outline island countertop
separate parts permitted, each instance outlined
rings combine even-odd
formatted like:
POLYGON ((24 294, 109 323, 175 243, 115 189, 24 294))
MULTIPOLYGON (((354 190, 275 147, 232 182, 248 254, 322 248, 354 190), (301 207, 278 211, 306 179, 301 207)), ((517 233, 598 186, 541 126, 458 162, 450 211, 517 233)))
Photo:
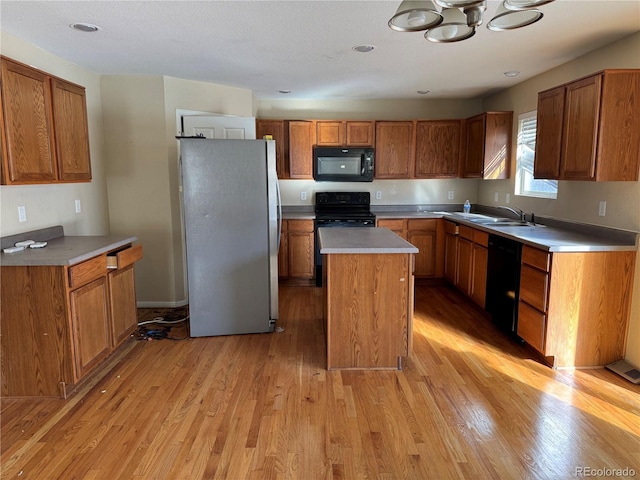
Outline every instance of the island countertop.
POLYGON ((318 235, 321 254, 389 254, 418 253, 418 249, 410 243, 400 237, 387 228, 373 228, 318 228, 318 235))

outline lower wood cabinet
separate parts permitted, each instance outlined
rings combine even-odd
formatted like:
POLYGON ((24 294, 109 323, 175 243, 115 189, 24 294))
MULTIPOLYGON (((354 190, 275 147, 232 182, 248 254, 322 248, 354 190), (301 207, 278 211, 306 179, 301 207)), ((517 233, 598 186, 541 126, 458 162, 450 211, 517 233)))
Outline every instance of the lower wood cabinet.
POLYGON ((2 266, 1 298, 2 396, 59 396, 63 397, 111 354, 118 345, 122 343, 137 326, 137 315, 135 298, 134 263, 142 257, 142 247, 138 245, 128 246, 92 258, 72 266, 2 266))
POLYGON ((279 272, 279 277, 283 279, 288 278, 292 278, 313 279, 315 271, 314 260, 315 249, 314 226, 313 220, 283 220, 280 245, 278 258, 279 272))
POLYGON ((419 253, 415 254, 415 265, 414 276, 417 278, 442 278, 444 270, 444 237, 443 220, 439 219, 413 218, 396 218, 392 219, 381 219, 377 220, 377 226, 388 228, 395 233, 419 249, 419 253))
POLYGON ((552 253, 524 245, 522 252, 522 265, 520 281, 520 298, 518 308, 518 335, 546 358, 548 363, 555 367, 584 367, 601 366, 623 358, 625 353, 636 252, 615 251, 607 252, 556 252, 552 253))
POLYGON ((481 307, 485 308, 488 257, 488 233, 464 225, 460 225, 450 221, 445 221, 445 235, 444 276, 447 280, 481 307))

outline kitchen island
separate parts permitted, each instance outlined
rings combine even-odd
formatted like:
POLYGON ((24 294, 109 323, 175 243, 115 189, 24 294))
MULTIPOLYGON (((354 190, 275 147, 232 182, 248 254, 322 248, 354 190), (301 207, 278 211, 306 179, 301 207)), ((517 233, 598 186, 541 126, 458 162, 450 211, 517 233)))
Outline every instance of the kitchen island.
POLYGON ((419 250, 386 228, 319 228, 318 235, 323 262, 324 321, 327 353, 327 369, 401 369, 401 356, 409 356, 412 348, 413 273, 414 256, 419 250))

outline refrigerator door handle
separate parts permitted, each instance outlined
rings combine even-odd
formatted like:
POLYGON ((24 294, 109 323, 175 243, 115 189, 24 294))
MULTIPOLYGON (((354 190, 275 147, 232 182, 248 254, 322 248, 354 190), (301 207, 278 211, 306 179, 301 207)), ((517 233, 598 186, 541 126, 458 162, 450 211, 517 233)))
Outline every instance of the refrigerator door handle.
POLYGON ((277 195, 278 215, 278 219, 277 242, 278 252, 279 250, 281 241, 282 227, 282 209, 281 194, 277 177, 276 178, 275 183, 277 195))

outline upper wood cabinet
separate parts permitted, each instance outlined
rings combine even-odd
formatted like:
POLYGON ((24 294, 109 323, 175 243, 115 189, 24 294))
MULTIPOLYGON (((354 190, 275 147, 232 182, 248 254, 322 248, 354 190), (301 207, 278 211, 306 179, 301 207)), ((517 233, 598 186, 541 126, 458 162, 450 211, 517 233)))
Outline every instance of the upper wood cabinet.
POLYGON ((466 126, 466 145, 467 149, 462 176, 466 178, 503 179, 509 178, 510 170, 513 117, 513 112, 487 112, 467 119, 466 126))
POLYGON ((288 143, 285 126, 285 122, 282 120, 258 119, 256 121, 256 138, 261 139, 268 135, 272 137, 276 145, 276 167, 278 178, 289 178, 288 165, 285 161, 285 148, 288 143))
POLYGON ((402 178, 413 178, 414 165, 415 122, 411 121, 382 121, 376 122, 375 145, 376 152, 375 165, 375 178, 379 179, 402 178))
POLYGON ((316 123, 316 144, 319 146, 329 146, 370 147, 374 145, 374 122, 370 121, 332 121, 318 120, 316 123))
POLYGON ((313 146, 315 143, 315 121, 287 121, 289 145, 288 152, 289 178, 294 179, 313 179, 313 146))
POLYGON ((25 65, 2 57, 0 90, 2 103, 1 115, 2 133, 2 184, 26 184, 91 181, 91 176, 85 91, 83 87, 67 82, 25 65))
POLYGON ((435 120, 431 121, 416 121, 415 174, 415 178, 454 178, 458 176, 461 155, 464 150, 463 146, 464 120, 435 120))
POLYGON ((538 100, 536 150, 534 173, 535 178, 551 178, 571 180, 622 181, 638 181, 640 148, 640 70, 606 70, 595 74, 539 93, 538 100))

